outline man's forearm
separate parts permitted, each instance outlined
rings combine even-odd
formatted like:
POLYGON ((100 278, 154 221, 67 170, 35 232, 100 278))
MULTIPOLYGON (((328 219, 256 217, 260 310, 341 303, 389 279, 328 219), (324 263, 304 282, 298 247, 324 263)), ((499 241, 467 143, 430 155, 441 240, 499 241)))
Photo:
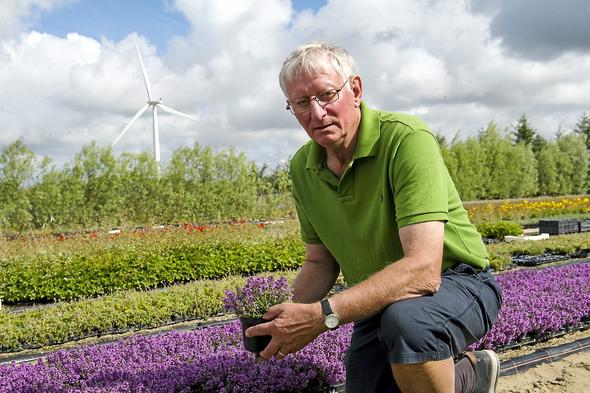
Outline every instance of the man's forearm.
POLYGON ((318 262, 306 261, 303 265, 300 271, 296 277, 293 284, 293 301, 301 303, 310 303, 320 301, 330 290, 333 286, 339 274, 339 269, 337 264, 329 264, 318 262))
POLYGON ((410 258, 405 257, 381 270, 355 286, 333 296, 330 301, 333 310, 339 314, 343 323, 351 322, 371 315, 380 311, 388 305, 399 300, 431 294, 436 292, 440 283, 440 265, 428 263, 410 258))

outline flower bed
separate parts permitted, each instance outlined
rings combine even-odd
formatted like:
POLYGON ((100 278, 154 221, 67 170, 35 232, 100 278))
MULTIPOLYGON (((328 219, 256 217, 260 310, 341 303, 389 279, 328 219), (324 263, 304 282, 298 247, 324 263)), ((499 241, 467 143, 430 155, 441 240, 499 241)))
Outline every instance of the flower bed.
POLYGON ((68 351, 63 350, 50 355, 35 364, 13 364, 0 366, 0 392, 156 392, 160 393, 173 392, 310 392, 327 391, 331 386, 344 380, 343 356, 349 344, 351 327, 344 327, 337 332, 327 332, 303 350, 282 360, 259 361, 250 353, 242 349, 240 323, 234 323, 187 332, 146 337, 138 336, 112 344, 96 345, 68 351))
MULTIPOLYGON (((351 326, 347 324, 335 331, 326 332, 299 353, 289 356, 283 361, 256 361, 253 356, 242 348, 240 327, 237 321, 227 325, 201 329, 186 333, 177 333, 148 337, 138 336, 115 343, 57 352, 35 364, 14 364, 0 366, 0 393, 17 391, 38 392, 213 392, 231 391, 264 392, 296 392, 317 391, 342 382, 345 378, 343 360, 350 338, 351 326)), ((494 348, 500 350, 509 344, 533 338, 542 338, 548 333, 578 327, 590 320, 590 262, 533 270, 517 270, 498 275, 497 278, 504 291, 504 305, 492 330, 471 348, 494 348)))
POLYGON ((550 333, 554 333, 567 329, 576 329, 583 324, 590 321, 590 263, 580 263, 565 266, 531 270, 518 270, 498 275, 497 280, 503 289, 504 303, 495 325, 481 341, 473 347, 498 349, 522 341, 528 341, 542 339, 550 333))

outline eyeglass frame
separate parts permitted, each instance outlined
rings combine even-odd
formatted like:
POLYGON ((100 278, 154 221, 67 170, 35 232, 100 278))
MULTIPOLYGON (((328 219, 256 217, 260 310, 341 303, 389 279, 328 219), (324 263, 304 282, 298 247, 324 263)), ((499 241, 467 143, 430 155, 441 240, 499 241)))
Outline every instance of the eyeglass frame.
MULTIPOLYGON (((320 107, 324 109, 329 105, 339 100, 340 96, 340 92, 345 88, 346 84, 350 82, 350 78, 347 78, 343 85, 338 89, 334 89, 335 97, 332 101, 325 103, 321 102, 317 95, 308 97, 309 101, 309 107, 303 111, 296 113, 292 107, 288 99, 287 104, 285 109, 289 111, 294 115, 298 115, 306 113, 311 110, 311 103, 314 99, 320 107)), ((321 94, 325 94, 332 89, 329 89, 321 94)))

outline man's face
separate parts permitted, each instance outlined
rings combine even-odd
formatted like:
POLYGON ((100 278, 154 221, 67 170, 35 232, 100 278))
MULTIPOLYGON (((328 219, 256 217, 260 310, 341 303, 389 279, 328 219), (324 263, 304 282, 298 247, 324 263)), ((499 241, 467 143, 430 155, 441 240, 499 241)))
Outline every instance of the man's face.
POLYGON ((297 119, 311 139, 327 149, 336 149, 341 146, 347 146, 355 135, 360 121, 360 112, 359 108, 361 97, 361 82, 359 77, 355 77, 345 84, 346 80, 342 80, 338 74, 334 73, 321 73, 311 77, 300 76, 287 85, 288 99, 290 103, 294 103, 302 99, 319 96, 330 90, 337 90, 344 86, 339 93, 339 99, 327 105, 323 108, 316 100, 312 99, 310 109, 303 113, 296 114, 297 119))

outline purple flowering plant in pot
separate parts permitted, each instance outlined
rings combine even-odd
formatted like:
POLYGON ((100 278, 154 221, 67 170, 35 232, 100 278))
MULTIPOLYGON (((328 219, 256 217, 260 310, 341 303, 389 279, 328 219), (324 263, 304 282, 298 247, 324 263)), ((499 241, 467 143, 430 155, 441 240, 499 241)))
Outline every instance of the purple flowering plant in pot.
POLYGON ((230 290, 225 291, 224 304, 225 310, 236 314, 240 321, 242 328, 242 335, 245 349, 249 351, 257 354, 265 348, 272 338, 270 335, 266 336, 246 337, 245 332, 247 328, 268 321, 262 318, 263 316, 271 306, 291 301, 292 297, 292 291, 286 277, 282 276, 276 279, 272 276, 264 277, 248 277, 246 284, 242 287, 238 288, 234 291, 230 290))

